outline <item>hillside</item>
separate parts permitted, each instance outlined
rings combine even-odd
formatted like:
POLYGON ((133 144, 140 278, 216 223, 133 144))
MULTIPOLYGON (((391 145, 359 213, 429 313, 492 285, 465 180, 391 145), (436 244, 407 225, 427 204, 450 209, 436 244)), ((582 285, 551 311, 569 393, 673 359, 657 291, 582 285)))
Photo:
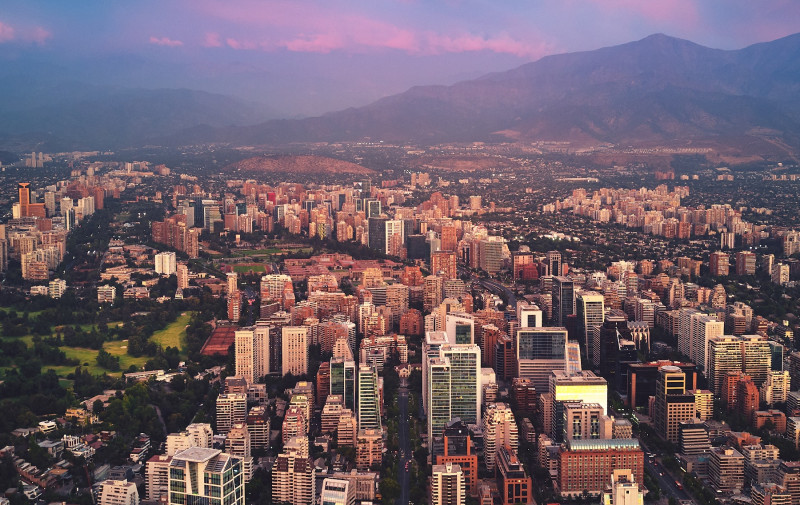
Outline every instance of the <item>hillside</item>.
POLYGON ((326 157, 314 156, 291 156, 275 157, 259 156, 245 159, 225 167, 225 171, 234 171, 256 173, 279 173, 289 175, 312 175, 319 174, 332 175, 339 174, 362 175, 371 175, 376 173, 374 170, 349 162, 326 157))

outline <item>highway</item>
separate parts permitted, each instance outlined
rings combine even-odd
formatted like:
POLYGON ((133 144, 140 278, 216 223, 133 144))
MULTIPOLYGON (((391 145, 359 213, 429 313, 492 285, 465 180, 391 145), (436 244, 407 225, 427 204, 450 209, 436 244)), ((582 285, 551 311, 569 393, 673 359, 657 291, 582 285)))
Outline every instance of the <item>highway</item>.
POLYGON ((398 397, 400 416, 398 424, 398 433, 400 456, 398 459, 398 473, 397 480, 401 489, 400 497, 396 500, 396 505, 408 505, 410 488, 409 479, 409 469, 411 464, 412 455, 410 446, 408 414, 408 404, 409 394, 407 380, 402 377, 399 390, 398 397))

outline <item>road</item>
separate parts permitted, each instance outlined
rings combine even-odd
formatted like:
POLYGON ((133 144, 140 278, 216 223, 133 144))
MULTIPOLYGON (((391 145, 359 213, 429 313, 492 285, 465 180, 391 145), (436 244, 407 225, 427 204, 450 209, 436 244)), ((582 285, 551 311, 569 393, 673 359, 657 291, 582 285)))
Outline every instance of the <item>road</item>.
POLYGON ((504 293, 509 307, 516 308, 517 300, 513 290, 507 287, 501 283, 491 279, 482 279, 473 274, 471 271, 463 267, 458 267, 458 272, 459 276, 466 274, 469 275, 472 283, 478 283, 485 289, 495 294, 499 294, 504 293))
POLYGON ((398 427, 398 433, 400 456, 398 460, 398 475, 397 480, 400 485, 401 489, 400 497, 396 500, 396 505, 408 505, 409 501, 409 468, 411 464, 412 455, 410 446, 408 414, 408 403, 409 395, 407 379, 401 379, 398 397, 400 416, 398 427))
POLYGON ((658 483, 661 488, 666 494, 668 496, 674 497, 677 501, 686 500, 693 501, 692 497, 684 490, 678 488, 670 473, 666 471, 660 463, 656 465, 650 462, 646 456, 645 459, 645 469, 658 483))

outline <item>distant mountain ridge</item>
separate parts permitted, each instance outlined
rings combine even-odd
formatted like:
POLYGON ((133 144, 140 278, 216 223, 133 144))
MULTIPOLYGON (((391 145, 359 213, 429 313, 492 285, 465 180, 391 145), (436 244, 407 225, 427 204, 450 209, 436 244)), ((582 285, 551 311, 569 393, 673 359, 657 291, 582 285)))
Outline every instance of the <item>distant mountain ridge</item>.
POLYGON ((171 137, 170 142, 225 141, 249 144, 266 144, 299 141, 336 141, 370 139, 424 142, 508 140, 627 144, 664 143, 708 139, 731 143, 744 136, 769 138, 796 149, 800 146, 800 34, 732 51, 713 49, 658 33, 635 42, 589 51, 548 56, 514 69, 447 86, 419 86, 359 108, 352 108, 302 120, 275 120, 247 128, 197 129, 171 137))

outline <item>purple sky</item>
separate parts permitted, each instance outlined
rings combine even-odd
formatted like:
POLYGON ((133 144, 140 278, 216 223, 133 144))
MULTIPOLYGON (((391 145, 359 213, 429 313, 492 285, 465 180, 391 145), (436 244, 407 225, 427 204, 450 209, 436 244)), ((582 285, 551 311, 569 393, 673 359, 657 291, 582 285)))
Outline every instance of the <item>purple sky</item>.
POLYGON ((658 31, 715 48, 734 49, 800 32, 800 1, 794 0, 441 0, 328 0, 324 1, 210 0, 62 1, 3 0, 0 10, 0 63, 19 71, 88 82, 146 87, 185 87, 229 94, 264 103, 285 114, 315 114, 351 106, 358 106, 418 84, 446 84, 519 65, 549 54, 591 49, 637 40, 658 31))

